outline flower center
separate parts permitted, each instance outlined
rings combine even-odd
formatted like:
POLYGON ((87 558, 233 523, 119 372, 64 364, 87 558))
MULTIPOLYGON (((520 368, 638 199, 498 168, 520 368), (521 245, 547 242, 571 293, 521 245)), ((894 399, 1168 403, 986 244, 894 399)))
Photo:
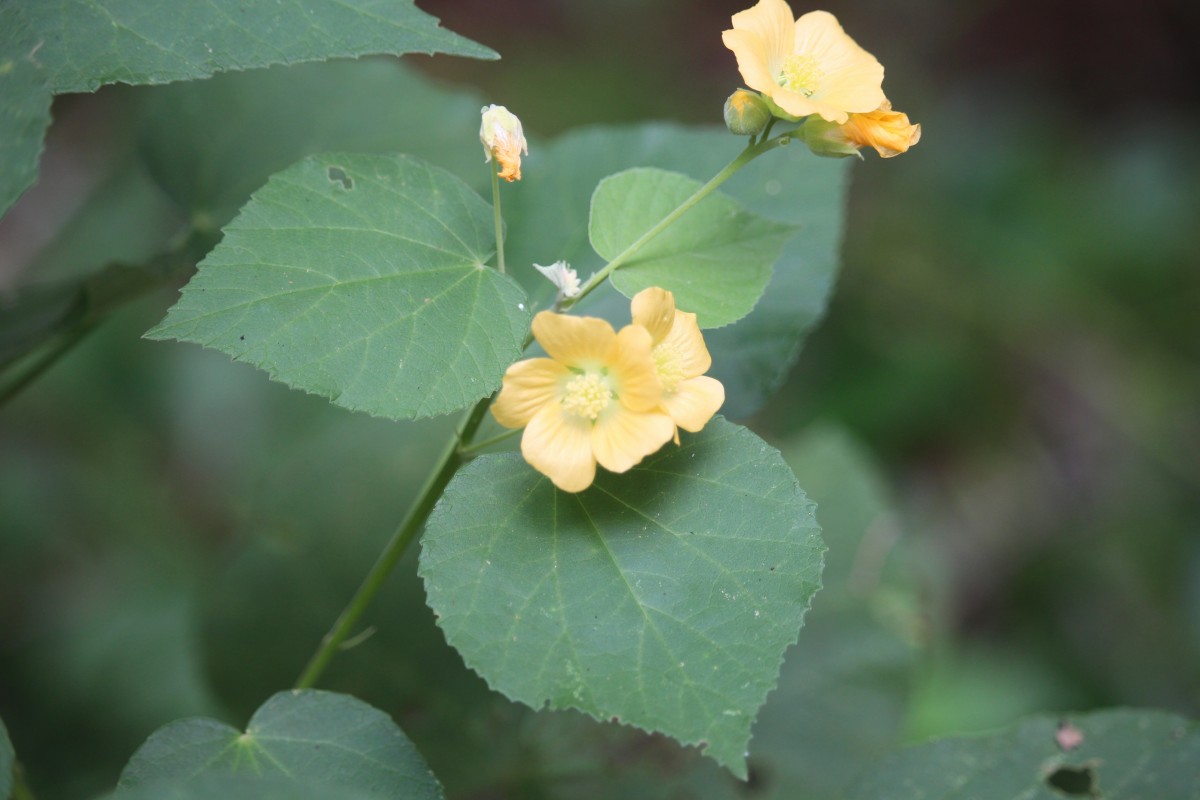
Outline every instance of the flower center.
POLYGON ((777 77, 777 81, 780 86, 800 94, 807 98, 812 97, 825 74, 814 56, 807 54, 794 54, 785 60, 777 77))
POLYGON ((680 384, 686 377, 682 364, 682 359, 676 347, 663 341, 652 350, 657 372, 665 392, 675 392, 680 384))
POLYGON ((585 373, 573 377, 566 383, 562 400, 563 409, 582 418, 595 421, 608 406, 613 398, 613 391, 605 377, 597 373, 585 373))

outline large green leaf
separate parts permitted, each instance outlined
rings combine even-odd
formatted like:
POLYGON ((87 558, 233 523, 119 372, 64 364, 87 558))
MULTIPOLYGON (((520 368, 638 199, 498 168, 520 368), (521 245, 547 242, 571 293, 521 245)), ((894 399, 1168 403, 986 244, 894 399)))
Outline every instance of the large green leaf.
POLYGON ((329 398, 339 406, 391 418, 433 416, 465 406, 498 388, 504 369, 519 356, 529 319, 521 289, 513 280, 484 265, 495 247, 491 207, 452 174, 407 156, 331 155, 308 158, 272 178, 225 230, 225 239, 204 261, 165 320, 146 335, 198 342, 265 369, 278 381, 329 398))
POLYGON ((795 639, 819 579, 822 546, 810 504, 779 454, 745 429, 717 418, 699 434, 685 436, 681 447, 669 445, 624 475, 601 474, 591 488, 580 494, 562 493, 513 453, 481 457, 458 473, 426 525, 420 567, 431 604, 449 641, 494 688, 533 707, 576 708, 602 719, 612 718, 695 745, 743 778, 752 720, 776 680, 784 649, 795 639))
MULTIPOLYGON (((714 192, 645 244, 610 277, 615 287, 628 297, 653 285, 673 291, 678 307, 696 313, 701 327, 714 328, 734 322, 750 312, 765 289, 784 243, 797 231, 795 226, 781 224, 749 212, 722 194, 714 192)), ((593 247, 601 257, 611 261, 693 195, 703 184, 684 175, 655 168, 633 168, 601 180, 592 198, 589 221, 589 236, 593 247)))
POLYGON ((35 180, 45 131, 50 122, 51 93, 48 87, 45 73, 35 55, 39 40, 34 36, 22 15, 23 6, 13 3, 0 4, 0 97, 4 97, 0 109, 0 215, 4 214, 15 201, 35 180))
POLYGON ((411 0, 278 0, 248 3, 243 0, 173 0, 169 3, 146 3, 139 0, 38 0, 23 6, 41 46, 37 56, 50 72, 50 83, 55 93, 89 91, 108 83, 154 84, 208 77, 218 72, 370 54, 439 53, 484 58, 496 58, 495 52, 441 28, 436 19, 418 10, 411 0))
POLYGON ((847 800, 1013 800, 1059 800, 1066 795, 1112 800, 1195 800, 1200 782, 1200 724, 1166 712, 1122 709, 1056 718, 1034 718, 1004 732, 988 736, 952 737, 897 752, 879 761, 847 796, 847 800))
POLYGON ((212 719, 198 718, 171 723, 152 734, 126 765, 119 782, 119 788, 180 784, 193 780, 243 774, 285 778, 299 788, 322 786, 336 787, 378 798, 442 798, 441 788, 410 741, 386 714, 350 696, 313 690, 280 692, 271 698, 254 714, 244 732, 212 719))
POLYGON ((338 786, 303 784, 277 776, 263 776, 245 772, 234 775, 211 775, 181 783, 166 785, 154 784, 133 788, 122 788, 107 796, 103 800, 376 800, 379 796, 338 786))
POLYGON ((8 800, 12 792, 15 763, 15 753, 2 719, 0 721, 0 800, 8 800))
MULTIPOLYGON (((722 413, 731 418, 743 418, 757 410, 794 363, 802 340, 824 312, 837 271, 849 161, 817 158, 805 147, 789 146, 758 158, 723 185, 721 190, 751 211, 780 222, 800 225, 800 230, 785 247, 765 293, 751 313, 736 324, 705 334, 714 362, 710 373, 725 383, 727 398, 722 413)), ((504 212, 507 225, 506 253, 511 272, 525 283, 534 299, 544 305, 553 296, 548 283, 528 265, 566 259, 585 276, 605 263, 589 247, 587 224, 590 202, 598 182, 610 174, 640 165, 674 170, 699 180, 708 180, 737 155, 744 142, 724 130, 653 124, 624 128, 593 128, 572 132, 543 146, 534 140, 521 183, 504 193, 504 212)), ((613 292, 596 291, 580 308, 580 312, 608 316, 616 323, 628 322, 629 304, 613 292)))

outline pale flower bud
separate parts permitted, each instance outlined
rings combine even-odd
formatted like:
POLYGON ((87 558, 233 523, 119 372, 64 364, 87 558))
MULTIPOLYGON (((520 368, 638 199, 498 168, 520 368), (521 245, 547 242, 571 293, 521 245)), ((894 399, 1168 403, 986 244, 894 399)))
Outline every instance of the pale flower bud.
POLYGON ((738 89, 727 100, 724 107, 724 117, 728 130, 737 135, 756 135, 764 129, 772 116, 772 112, 759 94, 743 89, 738 89))
POLYGON ((532 265, 556 286, 560 298, 573 298, 580 294, 581 286, 577 273, 564 261, 560 260, 548 266, 532 265))
POLYGON ((489 105, 481 109, 481 119, 480 137, 485 153, 485 161, 490 162, 494 156, 500 166, 499 176, 510 182, 521 178, 520 166, 522 153, 528 155, 528 146, 524 136, 520 120, 503 106, 489 105))

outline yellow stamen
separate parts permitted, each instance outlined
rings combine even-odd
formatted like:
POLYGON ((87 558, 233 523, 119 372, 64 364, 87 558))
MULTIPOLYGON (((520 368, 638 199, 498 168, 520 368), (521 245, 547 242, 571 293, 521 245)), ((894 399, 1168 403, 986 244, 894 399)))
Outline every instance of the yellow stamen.
POLYGON ((682 357, 675 346, 666 342, 662 342, 654 348, 653 353, 657 373, 666 393, 676 392, 681 381, 687 377, 682 366, 682 357))
POLYGON ((820 82, 826 76, 816 58, 808 54, 793 54, 784 61, 777 78, 778 85, 809 98, 813 96, 820 82))
POLYGON ((597 373, 586 373, 574 377, 566 383, 562 400, 563 410, 594 422, 609 405, 613 397, 613 391, 606 378, 597 373))

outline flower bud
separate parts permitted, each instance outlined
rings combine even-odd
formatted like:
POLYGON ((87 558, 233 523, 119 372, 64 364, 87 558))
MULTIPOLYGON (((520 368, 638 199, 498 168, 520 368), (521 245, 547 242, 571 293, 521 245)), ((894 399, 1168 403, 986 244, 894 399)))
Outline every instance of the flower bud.
POLYGON ((733 134, 751 136, 756 135, 764 129, 773 114, 759 94, 740 88, 728 97, 724 107, 724 116, 727 127, 733 134))
POLYGON ((481 120, 480 137, 485 153, 485 161, 490 162, 494 156, 500 167, 499 176, 510 182, 521 178, 520 165, 521 153, 528 154, 528 146, 524 136, 520 120, 503 106, 489 105, 481 109, 481 120))

